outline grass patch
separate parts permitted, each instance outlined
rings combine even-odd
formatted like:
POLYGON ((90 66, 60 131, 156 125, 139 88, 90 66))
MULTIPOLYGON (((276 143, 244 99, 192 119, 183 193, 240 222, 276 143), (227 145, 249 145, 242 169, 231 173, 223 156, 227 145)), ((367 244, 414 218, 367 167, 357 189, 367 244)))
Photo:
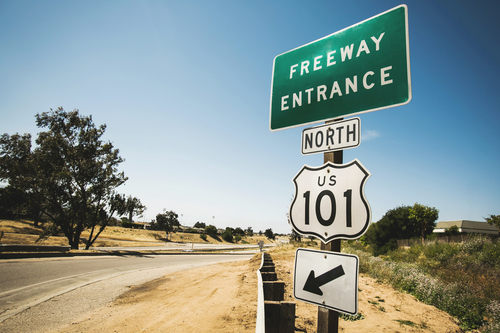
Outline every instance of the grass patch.
POLYGON ((399 326, 407 325, 405 326, 416 327, 420 326, 415 323, 411 321, 407 320, 393 320, 399 323, 401 325, 399 326))

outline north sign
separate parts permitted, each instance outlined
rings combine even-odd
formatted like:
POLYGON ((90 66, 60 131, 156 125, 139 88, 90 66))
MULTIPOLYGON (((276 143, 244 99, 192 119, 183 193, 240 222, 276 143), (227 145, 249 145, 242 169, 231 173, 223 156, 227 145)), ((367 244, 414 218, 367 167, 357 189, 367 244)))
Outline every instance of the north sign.
POLYGON ((358 310, 358 284, 359 258, 355 255, 326 251, 322 251, 300 248, 296 250, 295 262, 293 292, 296 299, 341 312, 351 315, 357 314, 358 310))
POLYGON ((406 5, 401 5, 390 10, 347 28, 320 39, 277 56, 274 60, 272 77, 270 109, 270 127, 271 131, 357 114, 363 113, 406 104, 411 100, 411 85, 409 51, 408 17, 406 5))
POLYGON ((358 147, 360 143, 361 132, 360 125, 361 122, 359 117, 356 117, 345 120, 305 129, 302 132, 302 146, 301 151, 303 155, 324 152, 348 149, 358 147))
POLYGON ((298 233, 305 236, 314 236, 327 243, 334 239, 356 239, 362 236, 367 230, 371 220, 371 210, 364 194, 364 186, 371 173, 356 159, 346 164, 334 164, 329 162, 319 167, 304 166, 293 179, 295 187, 295 194, 290 207, 289 216, 293 229, 298 233))

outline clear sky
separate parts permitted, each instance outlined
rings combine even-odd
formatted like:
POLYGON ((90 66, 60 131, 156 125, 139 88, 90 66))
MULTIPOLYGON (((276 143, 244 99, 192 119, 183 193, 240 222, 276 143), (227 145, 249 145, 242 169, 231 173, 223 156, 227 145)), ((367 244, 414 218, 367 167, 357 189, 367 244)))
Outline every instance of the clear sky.
MULTIPOLYGON (((314 1, 50 1, 0 0, 0 133, 30 133, 36 137, 35 114, 62 106, 67 110, 79 109, 82 115, 92 115, 95 124, 107 124, 105 139, 112 141, 125 161, 120 167, 130 179, 118 191, 138 198, 148 207, 145 216, 136 220, 149 221, 164 209, 176 211, 184 225, 192 225, 198 221, 213 223, 220 228, 229 226, 288 233, 287 213, 294 193, 292 179, 303 165, 318 166, 323 164, 323 154, 301 155, 301 127, 273 132, 269 131, 269 108, 273 60, 275 56, 343 29, 401 4, 391 0, 314 1)), ((418 202, 439 209, 439 221, 462 219, 481 221, 489 214, 500 214, 500 47, 497 41, 500 30, 500 6, 493 0, 408 1, 412 90, 413 98, 409 104, 361 115, 362 137, 360 147, 344 151, 344 163, 357 158, 372 174, 364 189, 372 210, 372 222, 378 221, 389 209, 418 202)))

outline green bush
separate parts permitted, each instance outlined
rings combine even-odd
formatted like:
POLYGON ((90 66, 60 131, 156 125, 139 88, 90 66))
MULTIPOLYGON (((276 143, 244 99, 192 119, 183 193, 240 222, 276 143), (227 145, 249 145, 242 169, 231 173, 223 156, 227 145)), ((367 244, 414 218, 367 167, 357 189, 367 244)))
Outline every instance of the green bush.
POLYGON ((239 236, 235 236, 234 239, 235 242, 239 242, 242 238, 242 237, 238 235, 239 236))
POLYGON ((211 236, 216 236, 217 234, 217 228, 213 225, 209 225, 205 227, 205 233, 211 236))
POLYGON ((200 238, 205 241, 207 241, 207 235, 205 234, 200 234, 200 238))
POLYGON ((496 328, 500 327, 500 303, 493 303, 500 298, 500 288, 497 282, 500 275, 500 242, 494 242, 483 237, 477 237, 468 242, 460 244, 444 244, 436 242, 429 242, 422 245, 416 245, 408 249, 401 249, 389 252, 385 257, 374 257, 370 255, 368 246, 364 246, 359 242, 344 242, 342 247, 344 252, 355 254, 360 258, 359 265, 360 272, 368 274, 378 280, 392 285, 398 289, 412 294, 419 300, 447 312, 459 320, 461 328, 466 330, 477 329, 482 325, 486 325, 486 332, 497 332, 496 328), (489 317, 491 321, 487 326, 483 317, 489 317))
POLYGON ((127 228, 139 229, 143 229, 143 225, 141 224, 131 222, 122 220, 121 225, 122 223, 122 227, 127 228))
POLYGON ((233 242, 233 236, 231 231, 229 230, 227 230, 223 232, 221 236, 222 238, 223 239, 228 242, 233 242))
POLYGON ((122 220, 122 224, 121 222, 122 227, 127 228, 133 228, 134 223, 128 221, 128 220, 126 221, 122 220))

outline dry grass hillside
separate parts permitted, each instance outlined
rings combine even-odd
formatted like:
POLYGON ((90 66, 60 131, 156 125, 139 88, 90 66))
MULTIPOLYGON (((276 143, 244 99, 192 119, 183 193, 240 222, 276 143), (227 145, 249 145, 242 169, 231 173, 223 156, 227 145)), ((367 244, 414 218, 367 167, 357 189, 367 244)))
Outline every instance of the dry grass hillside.
MULTIPOLYGON (((146 230, 140 229, 131 229, 114 226, 108 226, 101 234, 92 246, 97 247, 144 246, 157 246, 165 244, 165 233, 161 231, 146 230)), ((22 245, 68 245, 67 238, 62 234, 55 236, 48 237, 48 239, 38 240, 43 231, 42 227, 35 227, 32 221, 24 220, 17 221, 7 220, 0 220, 0 233, 3 232, 3 236, 0 240, 1 244, 22 245)), ((200 238, 200 234, 186 233, 179 232, 170 234, 168 242, 183 243, 222 244, 257 244, 260 240, 267 244, 272 242, 264 236, 255 235, 251 237, 246 235, 238 243, 227 243, 219 237, 215 238, 208 236, 206 241, 200 238)), ((86 239, 89 235, 89 231, 82 232, 82 238, 86 239)), ((85 246, 83 240, 80 240, 80 248, 85 246)))

